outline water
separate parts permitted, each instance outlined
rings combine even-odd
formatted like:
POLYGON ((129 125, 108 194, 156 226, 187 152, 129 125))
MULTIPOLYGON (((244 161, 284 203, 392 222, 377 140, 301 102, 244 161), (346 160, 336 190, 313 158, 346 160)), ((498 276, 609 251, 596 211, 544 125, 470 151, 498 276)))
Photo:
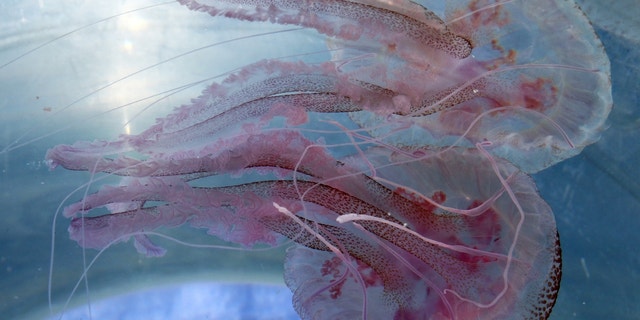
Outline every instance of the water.
MULTIPOLYGON (((122 133, 139 132, 172 108, 196 96, 211 78, 258 59, 321 50, 313 33, 278 26, 237 24, 228 20, 219 21, 189 11, 172 2, 83 1, 58 1, 55 5, 44 2, 3 1, 0 5, 0 65, 18 59, 0 69, 0 147, 15 146, 1 154, 0 203, 3 209, 0 219, 0 319, 44 318, 48 313, 48 283, 53 216, 64 198, 89 178, 87 174, 58 170, 50 172, 42 161, 45 151, 53 145, 88 139, 112 139, 122 133), (268 37, 269 47, 255 47, 255 39, 248 36, 268 32, 281 32, 268 37), (249 38, 204 48, 182 57, 185 52, 239 37, 249 38), (100 19, 147 6, 151 7, 102 21, 100 19), (144 98, 149 98, 122 108, 118 107, 144 98)), ((637 231, 640 226, 640 169, 635 165, 640 158, 637 136, 640 132, 639 81, 640 49, 627 34, 620 35, 603 24, 596 26, 612 62, 615 107, 609 121, 610 127, 598 143, 585 149, 581 155, 559 164, 535 176, 541 193, 555 211, 564 253, 563 281, 552 319, 636 319, 640 314, 640 291, 635 284, 640 282, 640 256, 633 246, 640 240, 637 231)), ((99 318, 100 299, 122 293, 174 284, 207 282, 281 284, 283 250, 250 253, 216 249, 189 249, 166 240, 167 256, 161 259, 147 259, 137 254, 130 244, 120 244, 106 251, 90 270, 88 286, 82 281, 68 307, 80 306, 85 314, 90 304, 95 318, 99 318)), ((82 275, 83 265, 82 250, 66 236, 67 220, 59 217, 54 226, 56 232, 52 295, 55 312, 61 309, 82 275)), ((230 306, 219 298, 242 289, 243 297, 231 300, 239 305, 254 302, 253 306, 261 306, 254 296, 267 297, 266 292, 273 292, 281 311, 287 306, 286 287, 267 290, 244 286, 225 290, 209 289, 211 300, 198 306, 230 306)), ((180 234, 197 243, 212 240, 203 233, 180 234)), ((160 292, 166 292, 175 299, 178 289, 141 294, 146 298, 162 299, 160 292)), ((238 318, 270 318, 267 312, 240 314, 238 318)), ((624 20, 631 25, 624 29, 627 33, 640 28, 634 20, 624 20)), ((82 198, 82 191, 71 196, 68 203, 82 198)), ((90 262, 96 252, 87 250, 86 264, 90 262)), ((127 301, 137 306, 143 303, 130 296, 127 301)), ((292 316, 285 312, 270 319, 292 316)), ((121 301, 111 300, 115 305, 124 306, 121 301)), ((252 307, 240 309, 250 313, 252 307)), ((142 308, 132 310, 150 313, 142 308)))

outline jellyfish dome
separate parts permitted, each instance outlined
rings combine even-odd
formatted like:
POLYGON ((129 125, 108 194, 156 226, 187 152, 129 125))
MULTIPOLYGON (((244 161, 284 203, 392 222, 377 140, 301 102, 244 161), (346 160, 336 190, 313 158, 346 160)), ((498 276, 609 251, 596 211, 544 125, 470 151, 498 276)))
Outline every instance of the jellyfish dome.
POLYGON ((83 141, 51 147, 46 156, 49 166, 118 178, 118 182, 82 196, 62 212, 70 221, 69 234, 81 247, 102 250, 131 239, 136 251, 151 257, 162 257, 167 251, 152 240, 159 230, 183 226, 205 230, 208 234, 244 249, 287 246, 284 280, 293 293, 293 306, 303 319, 547 319, 555 302, 561 278, 561 251, 553 213, 528 175, 575 155, 598 138, 612 105, 609 63, 602 46, 584 15, 571 0, 376 1, 356 0, 305 1, 181 0, 182 9, 209 14, 212 19, 235 19, 249 24, 260 21, 306 29, 326 45, 321 55, 293 55, 261 60, 228 72, 223 80, 210 83, 198 96, 139 133, 122 135, 114 140, 83 141))

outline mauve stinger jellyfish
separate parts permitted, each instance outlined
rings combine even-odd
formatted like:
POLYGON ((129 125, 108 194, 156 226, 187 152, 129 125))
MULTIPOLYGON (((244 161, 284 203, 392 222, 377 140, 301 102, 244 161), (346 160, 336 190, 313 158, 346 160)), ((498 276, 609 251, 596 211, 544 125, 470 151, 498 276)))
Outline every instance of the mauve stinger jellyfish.
POLYGON ((525 1, 241 1, 183 1, 186 8, 210 14, 212 18, 270 22, 312 29, 327 46, 327 59, 319 61, 298 57, 262 60, 229 73, 228 78, 208 86, 202 94, 139 134, 124 135, 112 141, 79 142, 54 147, 46 153, 50 166, 121 177, 118 185, 108 185, 65 208, 71 238, 84 248, 104 249, 132 238, 136 250, 148 256, 162 256, 166 250, 153 243, 154 230, 186 225, 247 249, 259 246, 288 246, 284 277, 299 316, 306 319, 545 319, 550 315, 560 285, 561 261, 559 240, 552 210, 539 196, 530 174, 574 155, 597 139, 611 106, 608 60, 587 19, 572 1, 556 0, 525 1), (95 214, 97 208, 108 208, 109 214, 95 214))

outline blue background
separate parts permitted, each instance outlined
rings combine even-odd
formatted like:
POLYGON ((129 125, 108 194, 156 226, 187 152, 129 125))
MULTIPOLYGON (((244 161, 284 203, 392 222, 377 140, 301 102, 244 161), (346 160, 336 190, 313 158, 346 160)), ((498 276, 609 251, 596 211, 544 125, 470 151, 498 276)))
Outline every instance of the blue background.
MULTIPOLYGON (((83 268, 83 251, 67 237, 68 220, 59 217, 53 225, 54 215, 59 205, 80 199, 83 193, 69 194, 89 179, 89 175, 61 170, 49 171, 43 160, 46 149, 56 144, 88 139, 111 139, 122 133, 139 131, 178 105, 196 96, 209 80, 166 94, 165 99, 153 104, 161 95, 121 108, 113 108, 183 85, 187 85, 262 58, 323 49, 311 33, 300 31, 258 37, 272 46, 255 48, 255 38, 210 47, 176 59, 181 53, 216 42, 262 32, 288 29, 279 26, 234 24, 231 20, 215 21, 206 15, 196 15, 172 2, 104 21, 99 19, 160 1, 68 1, 46 2, 7 0, 0 5, 0 148, 11 147, 0 155, 0 319, 41 319, 49 317, 47 298, 52 224, 56 231, 52 292, 54 313, 66 308, 65 319, 88 319, 88 305, 94 319, 128 318, 165 319, 297 319, 290 305, 290 292, 282 284, 283 248, 258 252, 242 252, 218 249, 191 249, 169 241, 157 241, 169 250, 163 259, 147 259, 138 255, 129 243, 116 245, 99 256, 89 272, 89 283, 79 282, 83 268), (158 62, 162 63, 141 73, 131 74, 158 62)), ((610 126, 598 143, 586 148, 582 154, 552 167, 534 176, 542 195, 555 212, 563 249, 563 281, 552 319, 640 319, 640 250, 640 166, 640 97, 640 7, 632 0, 590 10, 590 15, 612 61, 612 78, 615 107, 608 122, 610 126)), ((188 241, 212 244, 206 234, 176 229, 172 235, 188 241)), ((89 250, 86 259, 88 264, 97 252, 89 250)), ((596 2, 583 0, 585 7, 596 2)))

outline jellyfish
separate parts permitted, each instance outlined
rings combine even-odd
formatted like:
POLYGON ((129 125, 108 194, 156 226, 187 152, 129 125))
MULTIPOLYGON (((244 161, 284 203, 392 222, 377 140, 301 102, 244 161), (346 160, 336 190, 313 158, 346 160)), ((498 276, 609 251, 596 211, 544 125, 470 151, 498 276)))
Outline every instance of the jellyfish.
MULTIPOLYGON (((243 1, 182 1, 190 9, 246 20, 267 20, 283 24, 294 24, 313 28, 328 36, 335 60, 340 61, 340 70, 344 75, 362 83, 367 90, 388 95, 394 104, 371 106, 374 112, 356 114, 352 119, 362 127, 372 127, 370 135, 385 136, 411 125, 412 134, 395 137, 392 143, 408 145, 471 145, 486 140, 493 141, 492 152, 511 161, 527 172, 535 172, 578 153, 597 138, 611 107, 609 63, 602 46, 585 16, 569 1, 547 1, 534 4, 521 1, 490 1, 426 2, 424 7, 415 3, 400 2, 383 5, 376 1, 337 1, 309 6, 294 2, 264 2, 257 5, 243 1), (381 122, 389 122, 388 116, 403 118, 399 129, 391 125, 374 126, 381 122), (442 18, 429 9, 430 5, 438 8, 444 6, 442 18)), ((362 99, 356 92, 352 99, 362 99)))
POLYGON ((108 186, 67 207, 64 214, 72 218, 69 229, 71 238, 84 247, 100 249, 132 237, 137 251, 148 256, 162 256, 165 250, 153 244, 143 232, 186 224, 194 228, 205 228, 210 235, 248 247, 258 244, 276 245, 286 238, 297 243, 289 248, 285 265, 285 281, 294 293, 294 306, 302 318, 345 318, 362 317, 372 319, 426 317, 463 319, 471 317, 490 318, 543 318, 549 315, 559 287, 560 273, 560 249, 552 211, 539 196, 531 179, 506 161, 493 158, 483 149, 453 149, 431 153, 391 151, 387 148, 369 148, 365 158, 343 158, 339 165, 323 146, 315 145, 297 133, 277 131, 232 142, 233 150, 224 149, 207 160, 210 173, 236 169, 228 165, 242 163, 251 168, 259 166, 263 175, 275 169, 280 178, 219 187, 194 187, 187 184, 193 173, 171 177, 144 177, 116 187, 108 186), (89 217, 86 213, 104 206, 118 208, 116 213, 89 217), (306 176, 287 180, 281 170, 294 171, 306 176), (370 165, 376 168, 376 176, 363 174, 370 165), (147 206, 139 204, 150 201, 163 204, 147 206), (238 155, 229 158, 227 151, 238 155))
POLYGON ((267 21, 311 30, 326 42, 326 59, 315 60, 304 57, 264 59, 229 72, 224 79, 208 85, 199 96, 137 134, 125 134, 113 140, 84 141, 54 146, 45 155, 49 166, 120 178, 117 184, 104 186, 65 208, 63 214, 70 219, 69 236, 82 247, 103 250, 132 238, 137 252, 159 258, 167 252, 151 239, 158 229, 185 225, 243 248, 288 245, 284 278, 294 295, 293 305, 303 319, 470 319, 546 319, 551 313, 561 278, 561 252, 553 214, 528 175, 570 157, 597 140, 611 107, 608 60, 588 21, 572 1, 426 1, 419 3, 408 1, 183 1, 179 2, 191 10, 242 21, 267 21), (98 208, 107 208, 108 213, 96 213, 98 208))

